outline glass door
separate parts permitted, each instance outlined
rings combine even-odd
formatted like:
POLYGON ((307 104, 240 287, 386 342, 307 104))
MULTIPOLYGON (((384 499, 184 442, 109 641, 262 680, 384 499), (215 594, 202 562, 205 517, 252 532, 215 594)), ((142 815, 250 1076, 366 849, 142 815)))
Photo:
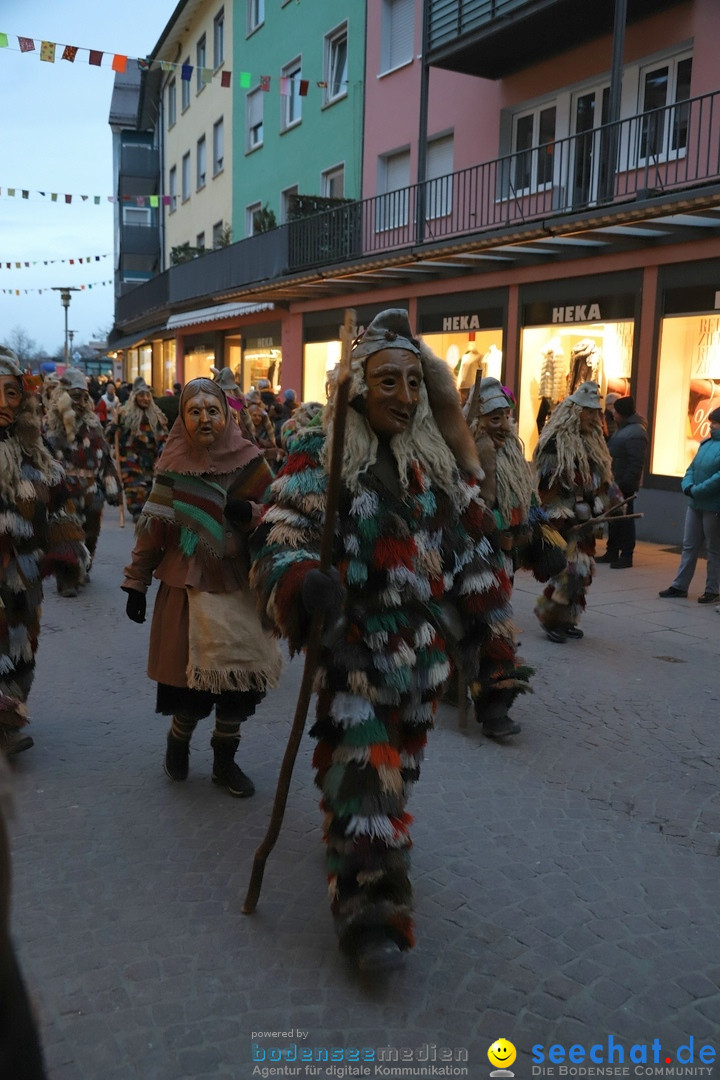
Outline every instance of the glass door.
POLYGON ((575 97, 573 109, 573 152, 571 156, 571 188, 573 209, 594 204, 602 193, 608 191, 608 181, 612 174, 612 164, 609 160, 611 142, 608 131, 600 126, 608 123, 609 101, 609 86, 586 92, 575 97))

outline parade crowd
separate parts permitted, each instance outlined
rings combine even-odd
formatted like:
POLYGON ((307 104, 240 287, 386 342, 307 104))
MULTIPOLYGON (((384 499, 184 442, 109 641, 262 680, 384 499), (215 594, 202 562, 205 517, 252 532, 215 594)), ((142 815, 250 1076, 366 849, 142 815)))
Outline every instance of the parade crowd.
MULTIPOLYGON (((299 402, 292 388, 276 393, 266 378, 243 394, 230 368, 216 369, 156 398, 142 377, 130 385, 99 384, 72 367, 36 386, 10 350, 0 345, 0 769, 34 745, 26 714, 40 630, 43 578, 54 577, 59 596, 70 601, 89 584, 105 503, 119 507, 135 522, 135 545, 120 579, 129 620, 145 621, 147 592, 156 581, 146 673, 156 684, 156 713, 166 717, 164 771, 177 784, 189 776, 191 739, 211 714, 212 780, 237 798, 252 796, 255 786, 236 760, 243 730, 282 676, 281 638, 291 655, 304 652, 312 624, 323 625, 315 678, 314 767, 321 800, 330 903, 340 947, 363 973, 375 975, 400 967, 414 942, 408 802, 439 701, 458 682, 484 735, 501 742, 522 734, 511 713, 515 697, 530 690, 533 671, 519 657, 511 614, 514 574, 528 570, 540 584, 534 614, 549 641, 568 646, 584 637, 580 623, 595 570, 597 537, 608 534, 605 561, 618 570, 631 567, 635 541, 633 501, 640 486, 647 444, 646 425, 630 396, 605 403, 595 381, 582 383, 546 416, 530 463, 514 424, 514 392, 494 378, 478 378, 463 406, 449 366, 413 334, 406 310, 381 311, 354 343, 330 567, 320 564, 339 398, 338 370, 329 374, 327 402, 299 402)), ((720 410, 714 410, 710 431, 681 485, 690 500, 681 568, 666 596, 686 597, 702 540, 708 544, 708 577, 701 603, 720 599, 720 410)), ((32 1027, 10 941, 5 906, 0 927, 3 987, 13 987, 13 1015, 0 1016, 0 1033, 13 1024, 25 1046, 32 1044, 32 1027)))

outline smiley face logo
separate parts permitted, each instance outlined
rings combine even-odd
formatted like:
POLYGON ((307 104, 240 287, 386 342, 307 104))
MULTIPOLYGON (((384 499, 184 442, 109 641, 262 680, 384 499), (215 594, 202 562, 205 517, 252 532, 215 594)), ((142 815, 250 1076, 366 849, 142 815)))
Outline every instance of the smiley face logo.
POLYGON ((515 1047, 511 1042, 506 1039, 500 1038, 493 1043, 489 1048, 488 1053, 488 1058, 491 1064, 498 1068, 507 1068, 513 1064, 517 1056, 515 1047))

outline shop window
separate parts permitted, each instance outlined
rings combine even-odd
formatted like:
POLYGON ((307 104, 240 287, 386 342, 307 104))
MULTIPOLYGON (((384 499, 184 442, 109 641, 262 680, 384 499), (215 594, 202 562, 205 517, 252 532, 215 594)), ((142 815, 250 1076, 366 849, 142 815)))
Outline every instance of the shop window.
POLYGON ((323 80, 326 84, 324 91, 323 104, 327 105, 347 95, 348 75, 348 41, 347 24, 345 23, 324 37, 324 75, 323 80))
POLYGON ((410 154, 407 149, 406 151, 380 157, 378 165, 378 196, 376 200, 376 231, 382 231, 402 227, 408 225, 409 215, 410 154))
POLYGON ((687 148, 690 92, 692 69, 692 57, 686 56, 641 69, 640 77, 640 110, 643 114, 640 130, 639 162, 667 159, 684 153, 687 148))
POLYGON ((382 13, 381 62, 380 74, 384 74, 410 62, 414 53, 414 36, 415 0, 383 0, 382 13))
POLYGON ((689 315, 662 319, 658 364, 658 377, 654 424, 655 437, 651 457, 653 474, 682 477, 696 452, 699 443, 710 435, 708 414, 720 405, 720 315, 716 314, 689 315))
POLYGON ((477 374, 502 380, 503 371, 502 336, 502 329, 498 327, 470 332, 461 332, 423 333, 423 339, 435 355, 443 358, 451 370, 463 404, 467 401, 470 391, 474 387, 477 374))
POLYGON ((632 392, 631 383, 634 331, 634 320, 601 322, 576 322, 571 325, 553 324, 526 328, 522 330, 520 383, 518 399, 518 428, 529 459, 537 443, 539 432, 556 405, 576 389, 581 382, 591 379, 598 382, 602 394, 614 392, 624 396, 632 392))

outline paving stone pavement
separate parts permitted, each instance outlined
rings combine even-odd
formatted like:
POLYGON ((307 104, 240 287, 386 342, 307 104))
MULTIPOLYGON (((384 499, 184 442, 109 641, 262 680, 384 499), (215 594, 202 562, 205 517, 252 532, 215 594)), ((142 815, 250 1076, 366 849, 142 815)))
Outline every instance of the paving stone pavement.
POLYGON ((356 1065, 272 1063, 272 1048, 407 1050, 383 1069, 343 1075, 488 1077, 487 1047, 500 1036, 514 1042, 518 1080, 531 1076, 533 1046, 606 1044, 610 1035, 626 1048, 658 1039, 675 1065, 678 1046, 720 1043, 720 996, 718 724, 720 615, 695 601, 705 582, 702 561, 689 600, 661 600, 656 593, 671 582, 679 555, 654 544, 639 543, 634 568, 617 572, 599 565, 583 622, 586 638, 560 645, 546 641, 531 611, 540 587, 525 573, 516 580, 515 613, 523 657, 536 668, 533 691, 514 706, 524 731, 509 746, 485 740, 473 719, 460 731, 456 709, 443 704, 410 808, 415 817, 413 863, 418 941, 404 971, 379 984, 362 983, 337 950, 326 900, 318 798, 311 772, 312 739, 302 740, 280 840, 270 857, 256 914, 241 914, 255 848, 264 835, 302 671, 300 658, 287 664, 280 689, 268 696, 246 729, 239 758, 257 786, 255 798, 236 801, 210 783, 210 721, 195 732, 188 783, 168 782, 161 768, 166 721, 154 715, 154 687, 144 675, 148 628, 128 622, 118 585, 133 537, 108 510, 90 585, 77 600, 61 600, 48 583, 36 682, 30 701, 35 748, 15 760, 13 931, 24 973, 35 1001, 51 1080, 202 1080, 273 1075, 341 1076, 356 1065), (439 1047, 453 1051, 455 1073, 421 1071, 442 1068, 439 1047), (256 1033, 293 1031, 289 1038, 256 1033))

